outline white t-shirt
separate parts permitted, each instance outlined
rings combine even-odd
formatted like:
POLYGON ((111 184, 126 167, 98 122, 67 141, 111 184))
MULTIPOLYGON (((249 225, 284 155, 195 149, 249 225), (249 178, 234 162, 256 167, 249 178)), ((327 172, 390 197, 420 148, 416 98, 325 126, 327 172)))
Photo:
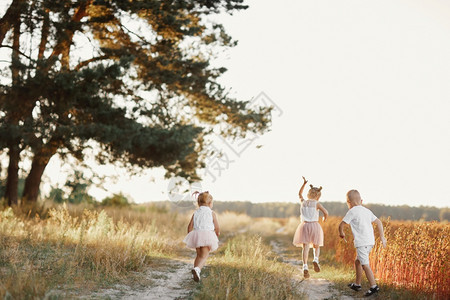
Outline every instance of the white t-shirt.
POLYGON ((207 206, 200 206, 194 213, 194 229, 197 230, 214 230, 215 228, 213 221, 212 210, 207 206))
POLYGON ((359 206, 355 206, 348 211, 343 219, 344 223, 350 224, 351 228, 354 238, 354 247, 370 246, 375 244, 374 232, 372 224, 377 218, 370 210, 360 205, 359 206))

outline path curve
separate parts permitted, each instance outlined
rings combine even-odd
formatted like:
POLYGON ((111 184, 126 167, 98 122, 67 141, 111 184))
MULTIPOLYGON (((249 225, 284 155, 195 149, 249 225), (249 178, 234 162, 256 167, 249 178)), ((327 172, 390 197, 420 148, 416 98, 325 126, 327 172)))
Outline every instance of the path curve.
MULTIPOLYGON (((302 274, 303 273, 298 272, 295 276, 295 280, 300 282, 299 286, 307 297, 308 299, 312 300, 335 299, 346 300, 359 299, 344 295, 340 291, 336 289, 331 281, 321 278, 313 278, 305 279, 302 274)), ((300 265, 298 260, 287 258, 283 255, 283 249, 280 242, 273 240, 270 243, 273 250, 279 257, 283 262, 299 267, 300 265)))

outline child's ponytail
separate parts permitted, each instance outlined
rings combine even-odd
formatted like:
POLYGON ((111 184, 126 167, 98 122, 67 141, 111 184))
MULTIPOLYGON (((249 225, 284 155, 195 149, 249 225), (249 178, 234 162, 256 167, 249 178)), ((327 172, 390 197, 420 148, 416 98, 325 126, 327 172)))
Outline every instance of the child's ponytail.
POLYGON ((198 201, 198 196, 199 198, 200 192, 198 191, 196 191, 192 193, 192 198, 196 201, 198 201))
POLYGON ((308 192, 308 198, 310 199, 314 199, 318 200, 320 198, 321 194, 322 186, 318 187, 314 187, 311 183, 310 186, 310 190, 308 192))

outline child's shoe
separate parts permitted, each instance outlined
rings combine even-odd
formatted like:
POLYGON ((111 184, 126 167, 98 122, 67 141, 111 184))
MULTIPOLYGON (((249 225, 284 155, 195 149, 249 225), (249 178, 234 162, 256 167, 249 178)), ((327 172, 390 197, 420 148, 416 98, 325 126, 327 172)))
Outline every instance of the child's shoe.
POLYGON ((195 282, 199 282, 200 280, 200 269, 198 267, 194 267, 191 271, 193 276, 193 278, 195 282))
POLYGON ((379 288, 376 284, 376 286, 371 288, 366 292, 364 296, 366 297, 370 296, 379 292, 379 288))
POLYGON ((362 289, 361 285, 358 285, 354 283, 350 283, 352 284, 348 284, 348 287, 355 291, 360 291, 362 289))
POLYGON ((320 268, 319 261, 315 259, 313 260, 313 264, 315 272, 320 272, 320 268))
POLYGON ((308 269, 308 267, 309 266, 305 265, 303 267, 304 278, 308 278, 310 277, 308 269))

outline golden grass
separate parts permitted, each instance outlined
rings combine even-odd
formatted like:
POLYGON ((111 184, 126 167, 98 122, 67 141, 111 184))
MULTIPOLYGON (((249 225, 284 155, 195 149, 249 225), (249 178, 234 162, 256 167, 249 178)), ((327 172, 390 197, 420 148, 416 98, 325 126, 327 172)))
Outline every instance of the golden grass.
POLYGON ((31 218, 14 211, 10 208, 0 212, 0 298, 8 294, 18 299, 23 298, 43 297, 52 289, 68 289, 82 286, 87 289, 91 286, 106 284, 122 279, 131 271, 138 271, 149 265, 154 258, 173 255, 184 232, 187 221, 186 217, 159 211, 153 208, 120 210, 108 209, 108 211, 85 210, 81 211, 76 207, 70 210, 65 206, 49 209, 45 220, 39 217, 31 218))
POLYGON ((217 218, 222 232, 227 233, 235 233, 244 230, 253 222, 252 218, 245 214, 239 214, 232 212, 223 212, 225 213, 218 214, 217 218))
POLYGON ((390 224, 385 221, 386 233, 386 237, 388 240, 388 246, 386 250, 382 248, 379 243, 375 246, 371 254, 372 265, 375 270, 375 275, 382 280, 393 284, 397 286, 404 287, 414 291, 421 291, 433 294, 439 299, 449 299, 450 297, 450 225, 436 222, 419 222, 400 224, 390 224))
MULTIPOLYGON (((386 249, 382 247, 378 235, 378 230, 375 229, 376 244, 370 254, 371 267, 376 277, 384 284, 398 288, 404 288, 410 291, 421 293, 427 293, 439 299, 447 299, 450 295, 450 275, 449 271, 450 267, 450 227, 449 223, 427 222, 405 222, 384 220, 383 224, 388 245, 386 249)), ((335 217, 330 217, 327 221, 321 224, 324 231, 324 251, 332 250, 336 261, 348 266, 352 266, 355 260, 356 252, 353 243, 353 237, 348 225, 345 229, 347 243, 339 238, 337 228, 342 219, 335 217)))
POLYGON ((304 297, 296 282, 292 280, 293 275, 296 271, 294 267, 278 262, 276 257, 267 244, 264 244, 260 236, 256 235, 241 234, 230 239, 215 256, 209 259, 208 263, 209 267, 205 269, 207 274, 201 285, 194 295, 194 299, 303 299, 304 297))
MULTIPOLYGON (((448 297, 437 289, 433 290, 428 288, 412 288, 411 285, 407 285, 407 281, 403 284, 399 284, 398 279, 392 280, 390 272, 384 273, 381 267, 376 264, 382 261, 386 262, 381 255, 392 255, 389 265, 399 272, 406 269, 402 269, 397 265, 398 261, 394 258, 405 260, 405 256, 409 254, 405 250, 409 245, 417 250, 415 255, 419 255, 424 252, 413 243, 408 242, 407 237, 403 242, 392 238, 390 226, 415 226, 420 229, 420 224, 427 224, 432 227, 444 229, 443 228, 449 224, 438 223, 398 222, 394 220, 388 227, 386 231, 386 235, 388 239, 389 247, 393 247, 402 253, 386 251, 386 249, 381 249, 379 245, 372 250, 371 257, 372 266, 381 289, 377 299, 440 299, 447 299, 448 297), (404 244, 406 247, 399 247, 404 244)), ((325 222, 320 222, 324 232, 324 247, 321 248, 321 273, 311 273, 311 278, 323 278, 331 281, 334 285, 342 293, 351 297, 357 296, 361 296, 363 292, 356 293, 348 288, 347 284, 355 280, 355 274, 353 264, 356 255, 350 228, 346 227, 347 240, 347 244, 339 237, 337 228, 342 218, 332 217, 325 222)), ((286 230, 275 237, 285 251, 282 256, 301 261, 301 248, 294 248, 292 245, 292 236, 299 222, 298 218, 290 218, 286 223, 286 230)), ((370 288, 364 275, 363 280, 363 290, 370 288)), ((449 261, 440 259, 435 259, 435 263, 444 265, 449 261)), ((419 266, 432 257, 430 257, 417 264, 419 266)), ((448 291, 448 284, 440 286, 448 291)), ((413 235, 410 235, 410 239, 414 239, 413 235)), ((445 240, 445 235, 440 237, 445 240)), ((310 254, 310 260, 312 260, 311 253, 310 254)), ((417 266, 411 266, 412 269, 417 266)), ((442 251, 437 251, 442 254, 442 251)), ((410 274, 406 272, 405 275, 410 274)))
POLYGON ((221 231, 226 235, 234 235, 246 233, 250 233, 264 235, 270 235, 277 231, 282 225, 280 223, 285 221, 282 219, 260 218, 252 218, 245 214, 239 214, 232 212, 225 212, 218 215, 218 220, 220 224, 221 231))
MULTIPOLYGON (((122 209, 107 208, 99 209, 80 206, 60 206, 40 210, 39 216, 34 209, 23 213, 19 210, 7 209, 0 211, 0 297, 11 296, 16 299, 31 298, 44 298, 56 290, 70 297, 70 291, 87 291, 126 281, 135 274, 145 274, 144 269, 161 263, 161 258, 175 258, 185 249, 182 243, 191 214, 177 214, 152 206, 141 205, 122 209)), ((194 299, 297 299, 303 296, 292 279, 296 270, 294 266, 279 262, 268 244, 271 238, 281 238, 287 255, 301 260, 299 249, 290 244, 294 232, 299 223, 299 218, 280 219, 252 218, 246 215, 231 213, 221 213, 218 217, 222 232, 221 240, 224 244, 207 262, 206 277, 194 292, 194 299), (277 233, 280 227, 284 227, 284 231, 277 233)), ((371 255, 372 266, 383 288, 396 294, 399 299, 412 293, 403 293, 401 289, 406 289, 421 295, 432 295, 439 299, 449 296, 449 224, 409 222, 384 222, 389 246, 387 250, 375 247, 371 255)), ((343 288, 352 275, 351 268, 355 255, 350 229, 346 227, 348 243, 344 243, 338 236, 337 227, 342 218, 331 217, 325 222, 321 222, 325 235, 325 244, 322 250, 322 276, 338 283, 338 287, 343 288)))
POLYGON ((298 271, 292 266, 279 262, 276 255, 262 237, 272 235, 281 227, 283 220, 264 218, 252 218, 244 214, 238 214, 231 212, 227 212, 217 215, 222 233, 220 240, 225 243, 218 251, 208 258, 207 265, 203 272, 206 276, 194 293, 194 299, 303 299, 304 297, 296 282, 292 278, 293 274, 298 271))

